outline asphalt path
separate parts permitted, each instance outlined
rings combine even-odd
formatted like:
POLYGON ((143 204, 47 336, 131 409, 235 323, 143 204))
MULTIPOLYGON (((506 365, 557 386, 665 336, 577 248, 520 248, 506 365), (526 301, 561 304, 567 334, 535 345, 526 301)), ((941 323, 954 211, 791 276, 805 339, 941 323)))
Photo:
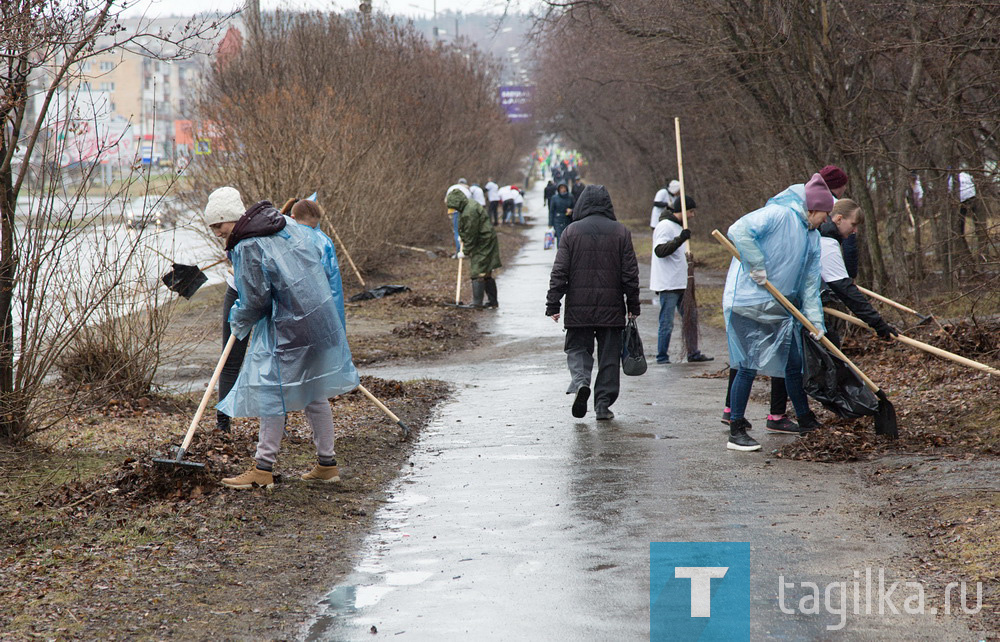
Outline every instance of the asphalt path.
MULTIPOLYGON (((373 634, 408 640, 641 640, 650 638, 650 542, 748 542, 751 585, 738 601, 739 639, 895 639, 918 640, 977 639, 956 616, 903 614, 903 586, 891 597, 901 615, 878 615, 879 569, 886 583, 908 580, 898 570, 907 542, 877 515, 884 498, 851 467, 774 459, 771 451, 794 437, 764 433, 766 407, 752 402, 747 415, 764 450, 752 454, 726 450, 726 428, 720 422, 726 379, 698 377, 726 367, 725 338, 721 330, 703 326, 701 348, 717 360, 704 364, 651 365, 642 377, 624 377, 613 421, 596 422, 592 406, 583 420, 571 417, 562 327, 542 314, 554 250, 542 250, 543 226, 526 229, 530 242, 499 278, 500 308, 483 323, 488 335, 479 347, 436 362, 389 367, 365 372, 401 380, 426 377, 452 382, 456 393, 421 434, 410 464, 393 487, 352 573, 323 599, 301 636, 311 640, 370 640, 373 634), (859 576, 861 583, 860 615, 850 603, 841 617, 835 592, 831 612, 809 613, 807 581, 822 587, 843 581, 849 590, 859 576), (873 615, 865 615, 866 569, 873 569, 873 615), (780 576, 793 585, 778 604, 780 576)), ((657 307, 644 304, 639 323, 648 353, 655 347, 657 307)), ((680 360, 679 322, 670 357, 680 360)), ((525 201, 540 210, 541 194, 536 189, 525 201)), ((640 268, 645 286, 649 267, 640 268)))

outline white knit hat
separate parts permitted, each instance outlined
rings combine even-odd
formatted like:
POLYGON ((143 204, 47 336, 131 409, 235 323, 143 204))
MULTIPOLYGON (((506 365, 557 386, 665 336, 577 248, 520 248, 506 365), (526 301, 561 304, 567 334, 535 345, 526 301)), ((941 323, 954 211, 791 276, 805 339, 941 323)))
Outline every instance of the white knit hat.
POLYGON ((207 224, 210 225, 231 222, 235 222, 244 214, 246 209, 243 204, 240 193, 234 187, 220 187, 212 192, 209 197, 204 216, 207 224))
POLYGON ((671 180, 667 188, 669 193, 676 195, 680 190, 680 185, 679 181, 675 180, 671 180))

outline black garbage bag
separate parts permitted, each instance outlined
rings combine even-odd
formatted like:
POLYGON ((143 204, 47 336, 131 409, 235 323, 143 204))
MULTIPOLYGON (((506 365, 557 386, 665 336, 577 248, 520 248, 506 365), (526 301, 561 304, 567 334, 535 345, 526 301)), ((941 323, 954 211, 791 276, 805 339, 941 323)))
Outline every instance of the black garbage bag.
POLYGON ((383 285, 369 290, 367 290, 350 297, 349 301, 354 302, 381 298, 395 294, 412 290, 404 285, 383 285))
POLYGON ((804 370, 803 385, 806 393, 826 408, 840 417, 849 419, 876 415, 879 409, 879 399, 846 363, 828 352, 824 346, 803 329, 802 333, 804 370))
POLYGON ((173 263, 172 270, 163 276, 162 280, 168 289, 178 293, 189 300, 197 290, 207 281, 207 277, 198 267, 190 265, 179 264, 173 263))
POLYGON ((647 369, 647 364, 644 355, 644 350, 636 323, 634 319, 629 319, 626 327, 623 331, 621 363, 624 374, 631 376, 639 376, 645 373, 647 369))

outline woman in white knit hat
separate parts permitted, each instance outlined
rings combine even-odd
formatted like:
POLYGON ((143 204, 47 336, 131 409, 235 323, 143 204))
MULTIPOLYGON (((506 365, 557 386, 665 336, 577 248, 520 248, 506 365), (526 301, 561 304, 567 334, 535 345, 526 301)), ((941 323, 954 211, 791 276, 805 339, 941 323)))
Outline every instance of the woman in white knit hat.
MULTIPOLYGON (((205 211, 204 218, 212 232, 225 243, 239 218, 244 214, 245 210, 240 193, 234 187, 221 187, 211 193, 205 211)), ((248 338, 236 341, 220 375, 219 384, 219 401, 225 398, 236 382, 244 359, 248 343, 248 338)), ((229 321, 230 312, 238 296, 232 271, 227 269, 226 276, 227 287, 222 306, 222 337, 223 347, 228 342, 231 332, 229 321)), ((230 432, 230 417, 217 409, 217 428, 224 432, 230 432)))

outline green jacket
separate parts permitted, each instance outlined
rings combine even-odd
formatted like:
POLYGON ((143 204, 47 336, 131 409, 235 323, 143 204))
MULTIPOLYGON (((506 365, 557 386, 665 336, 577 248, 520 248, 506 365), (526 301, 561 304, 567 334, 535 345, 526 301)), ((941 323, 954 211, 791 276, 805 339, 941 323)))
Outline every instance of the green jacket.
POLYGON ((466 197, 461 191, 456 189, 448 194, 446 202, 447 206, 459 211, 459 233, 463 246, 463 251, 470 263, 470 274, 472 278, 479 278, 496 269, 501 267, 500 254, 498 240, 488 214, 482 206, 466 197))

